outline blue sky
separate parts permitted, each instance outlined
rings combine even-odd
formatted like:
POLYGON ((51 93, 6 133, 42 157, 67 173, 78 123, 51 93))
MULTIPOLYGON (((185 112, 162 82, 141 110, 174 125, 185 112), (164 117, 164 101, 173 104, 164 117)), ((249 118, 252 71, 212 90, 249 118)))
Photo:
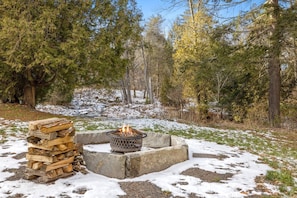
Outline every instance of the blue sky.
POLYGON ((174 20, 178 15, 183 13, 184 9, 183 8, 171 10, 168 9, 170 5, 170 4, 165 1, 167 0, 136 0, 137 3, 140 10, 142 10, 144 17, 146 20, 150 17, 154 15, 160 14, 161 15, 165 18, 170 20, 174 20))
MULTIPOLYGON (((155 16, 159 14, 165 19, 164 26, 164 30, 168 30, 171 26, 177 16, 179 16, 184 13, 185 10, 187 5, 187 3, 185 0, 184 8, 182 7, 177 8, 173 9, 169 9, 171 5, 167 2, 170 0, 136 0, 138 7, 143 13, 144 22, 148 21, 150 17, 155 16)), ((256 4, 256 5, 263 4, 264 0, 246 0, 246 2, 239 5, 235 7, 227 8, 223 10, 220 12, 220 16, 228 18, 228 17, 232 16, 236 16, 240 11, 244 10, 248 10, 256 4)))
POLYGON ((181 8, 169 9, 170 6, 167 2, 166 4, 166 0, 136 0, 137 4, 138 4, 138 8, 142 11, 145 24, 147 21, 148 23, 149 18, 153 16, 160 14, 165 20, 163 25, 165 33, 169 29, 176 18, 176 17, 180 15, 184 12, 184 8, 181 8))

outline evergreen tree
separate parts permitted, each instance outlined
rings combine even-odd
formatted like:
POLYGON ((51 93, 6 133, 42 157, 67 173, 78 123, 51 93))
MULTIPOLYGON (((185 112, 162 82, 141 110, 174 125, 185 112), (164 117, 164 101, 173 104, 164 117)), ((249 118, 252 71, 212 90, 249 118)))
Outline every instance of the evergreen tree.
POLYGON ((6 94, 17 96, 23 96, 24 103, 33 107, 36 103, 35 98, 39 96, 38 89, 48 89, 53 82, 57 78, 65 79, 72 78, 78 68, 78 58, 82 51, 79 44, 85 39, 86 29, 81 23, 87 8, 90 4, 78 1, 17 1, 7 1, 3 0, 0 7, 1 21, 0 41, 1 39, 0 52, 2 63, 9 74, 6 79, 1 79, 4 92, 6 94), (11 87, 10 91, 4 90, 4 86, 11 87), (18 86, 7 86, 13 84, 18 86), (11 76, 16 76, 9 80, 11 76))
POLYGON ((122 75, 125 61, 121 57, 125 49, 124 44, 138 32, 139 22, 141 16, 136 8, 136 4, 134 0, 126 0, 102 1, 96 0, 80 1, 74 0, 64 1, 60 0, 56 1, 46 0, 29 1, 29 0, 22 1, 18 0, 15 1, 3 0, 0 6, 0 15, 2 19, 0 25, 0 44, 1 70, 0 75, 2 76, 0 89, 2 97, 19 98, 23 98, 25 104, 35 107, 36 99, 42 98, 50 89, 55 91, 54 86, 59 87, 58 92, 72 91, 77 83, 83 84, 102 83, 117 79, 122 75))

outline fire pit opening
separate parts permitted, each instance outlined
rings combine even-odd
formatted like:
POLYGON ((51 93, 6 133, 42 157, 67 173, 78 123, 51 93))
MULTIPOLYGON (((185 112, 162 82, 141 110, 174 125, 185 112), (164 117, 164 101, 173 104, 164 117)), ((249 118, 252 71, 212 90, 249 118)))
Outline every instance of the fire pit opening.
POLYGON ((148 136, 147 135, 147 134, 131 128, 129 125, 123 125, 123 127, 118 129, 114 131, 107 132, 106 134, 109 136, 110 140, 110 145, 112 152, 117 152, 124 153, 131 152, 140 151, 142 147, 142 139, 148 136))

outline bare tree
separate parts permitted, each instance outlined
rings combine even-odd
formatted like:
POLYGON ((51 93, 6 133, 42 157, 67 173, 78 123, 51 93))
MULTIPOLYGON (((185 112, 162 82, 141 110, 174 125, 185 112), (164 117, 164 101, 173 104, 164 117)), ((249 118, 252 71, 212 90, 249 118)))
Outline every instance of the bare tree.
MULTIPOLYGON (((149 75, 149 66, 147 58, 145 54, 144 43, 143 41, 141 47, 142 54, 144 65, 144 71, 145 87, 145 93, 147 93, 147 96, 149 100, 146 102, 151 103, 155 102, 153 100, 153 96, 151 83, 151 79, 149 75)), ((144 97, 146 97, 145 94, 144 97)))

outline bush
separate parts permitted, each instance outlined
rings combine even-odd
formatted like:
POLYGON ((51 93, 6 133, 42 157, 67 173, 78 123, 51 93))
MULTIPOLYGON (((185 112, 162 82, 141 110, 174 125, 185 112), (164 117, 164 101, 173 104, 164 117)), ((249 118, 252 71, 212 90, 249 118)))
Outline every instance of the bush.
POLYGON ((253 104, 249 109, 248 107, 246 117, 244 120, 245 123, 249 123, 254 124, 261 126, 266 126, 269 124, 268 121, 268 107, 267 102, 256 102, 258 103, 253 103, 253 104))

